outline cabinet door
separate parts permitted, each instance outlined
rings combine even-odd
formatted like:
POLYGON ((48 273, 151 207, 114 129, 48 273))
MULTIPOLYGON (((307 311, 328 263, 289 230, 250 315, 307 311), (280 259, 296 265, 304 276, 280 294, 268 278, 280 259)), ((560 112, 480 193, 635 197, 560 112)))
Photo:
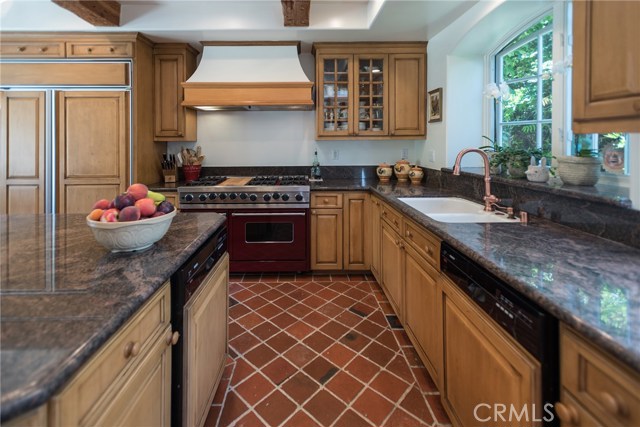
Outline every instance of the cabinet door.
POLYGON ((354 134, 352 112, 353 98, 353 56, 348 54, 342 55, 326 55, 318 54, 317 59, 317 71, 316 75, 319 81, 317 87, 317 99, 322 103, 322 107, 317 107, 317 136, 348 136, 354 134))
POLYGON ((353 119, 355 135, 364 136, 378 136, 389 135, 389 113, 388 60, 388 55, 383 54, 375 55, 356 55, 354 62, 357 68, 355 74, 357 81, 355 89, 357 93, 353 107, 354 115, 353 119))
POLYGON ((371 236, 371 271, 378 282, 383 281, 380 274, 381 268, 381 232, 380 203, 379 199, 373 197, 370 204, 371 212, 371 227, 372 231, 371 236))
MULTIPOLYGON (((532 410, 536 410, 536 419, 540 420, 543 415, 542 408, 540 382, 540 365, 493 324, 447 279, 443 278, 442 283, 443 293, 443 355, 444 373, 441 390, 443 403, 448 410, 454 425, 465 426, 476 426, 481 419, 494 418, 495 404, 506 405, 507 415, 512 407, 519 412, 525 408, 528 412, 527 425, 537 426, 541 423, 532 422, 532 410)), ((511 419, 500 423, 501 426, 521 426, 525 420, 511 417, 511 419)))
POLYGON ((0 108, 2 113, 0 144, 0 150, 3 154, 0 161, 0 213, 7 214, 30 213, 45 213, 45 128, 46 124, 45 113, 45 91, 2 91, 0 108))
POLYGON ((393 136, 425 136, 426 132, 425 95, 425 61, 425 54, 389 54, 390 73, 390 92, 389 107, 391 120, 389 133, 393 136))
POLYGON ((63 213, 87 213, 96 199, 111 199, 126 189, 127 173, 128 122, 127 93, 123 91, 78 91, 58 93, 57 116, 58 174, 58 212, 63 213))
POLYGON ((344 249, 344 270, 370 270, 371 224, 369 214, 369 195, 363 192, 345 194, 344 203, 344 227, 343 231, 344 249))
POLYGON ((219 261, 217 267, 209 274, 197 292, 187 304, 184 310, 184 337, 186 372, 184 394, 185 409, 183 415, 183 425, 198 427, 204 424, 212 401, 224 368, 227 350, 228 288, 229 264, 228 254, 219 261))
POLYGON ((311 214, 311 270, 343 270, 343 209, 312 209, 311 214))
POLYGON ((181 83, 187 80, 195 69, 195 56, 193 50, 187 45, 181 46, 171 44, 154 49, 154 69, 155 75, 154 86, 155 90, 154 107, 155 141, 196 141, 196 128, 197 114, 194 109, 183 107, 181 104, 184 98, 184 92, 181 83))
POLYGON ((640 25, 640 1, 578 1, 573 4, 574 21, 573 70, 573 132, 578 133, 640 132, 640 42, 640 25))
POLYGON ((403 286, 402 282, 403 260, 403 249, 401 240, 399 236, 384 220, 382 223, 381 242, 382 274, 382 283, 388 297, 398 317, 402 320, 404 319, 403 308, 403 286))
POLYGON ((423 358, 426 366, 434 381, 439 382, 439 377, 442 354, 442 329, 441 312, 439 304, 441 297, 438 280, 440 274, 424 260, 411 248, 407 248, 405 252, 405 268, 404 272, 405 282, 405 324, 408 334, 416 343, 416 348, 423 358))
POLYGON ((171 327, 170 324, 151 349, 149 353, 131 374, 127 382, 112 398, 108 399, 106 407, 98 412, 102 415, 96 420, 92 420, 86 425, 116 426, 130 427, 141 426, 170 426, 171 416, 171 343, 166 340, 167 335, 171 336, 171 327))

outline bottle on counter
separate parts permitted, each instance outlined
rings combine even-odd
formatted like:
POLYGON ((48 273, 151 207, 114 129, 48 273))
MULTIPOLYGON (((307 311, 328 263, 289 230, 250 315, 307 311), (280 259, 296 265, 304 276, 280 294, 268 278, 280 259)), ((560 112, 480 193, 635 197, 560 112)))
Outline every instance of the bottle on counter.
POLYGON ((310 179, 318 181, 322 179, 319 161, 318 159, 317 150, 314 152, 314 156, 312 165, 310 173, 310 179))

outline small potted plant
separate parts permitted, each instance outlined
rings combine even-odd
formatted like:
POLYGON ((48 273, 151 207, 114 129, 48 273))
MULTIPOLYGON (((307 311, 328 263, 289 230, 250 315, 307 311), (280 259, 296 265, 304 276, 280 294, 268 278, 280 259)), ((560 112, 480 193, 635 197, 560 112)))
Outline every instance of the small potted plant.
POLYGON ((486 139, 491 144, 489 145, 480 146, 479 149, 483 150, 487 155, 489 159, 490 163, 490 174, 498 175, 502 173, 501 164, 494 159, 497 153, 501 152, 502 147, 498 144, 492 139, 488 137, 483 135, 482 138, 486 139))
POLYGON ((593 186, 598 182, 602 163, 597 150, 592 148, 591 143, 591 136, 575 137, 575 156, 558 156, 558 175, 564 184, 583 186, 593 186))
POLYGON ((536 163, 540 161, 542 157, 552 158, 551 153, 545 153, 539 148, 528 148, 522 143, 517 141, 507 146, 501 147, 501 150, 495 154, 491 160, 492 166, 501 166, 503 171, 508 171, 509 176, 513 178, 526 178, 526 172, 533 156, 536 163))

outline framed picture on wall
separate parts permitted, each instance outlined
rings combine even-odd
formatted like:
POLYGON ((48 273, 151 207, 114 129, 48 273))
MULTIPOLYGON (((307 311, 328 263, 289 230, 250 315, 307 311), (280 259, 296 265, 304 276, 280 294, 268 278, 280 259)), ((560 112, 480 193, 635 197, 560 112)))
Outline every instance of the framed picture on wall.
POLYGON ((438 88, 428 92, 429 97, 428 102, 428 122, 437 122, 442 121, 442 88, 438 88))

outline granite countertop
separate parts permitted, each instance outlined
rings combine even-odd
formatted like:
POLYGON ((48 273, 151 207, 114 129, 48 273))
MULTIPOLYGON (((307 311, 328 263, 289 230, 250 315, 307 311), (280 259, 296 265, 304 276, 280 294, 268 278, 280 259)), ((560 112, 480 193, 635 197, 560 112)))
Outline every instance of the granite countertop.
POLYGON ((0 379, 0 402, 1 422, 42 405, 67 382, 71 377, 170 277, 225 220, 223 216, 212 213, 177 213, 166 235, 149 249, 134 253, 111 253, 96 242, 82 214, 56 215, 0 215, 0 379))
POLYGON ((380 184, 377 178, 359 179, 332 179, 311 183, 311 191, 371 191, 506 282, 537 303, 560 320, 582 333, 594 343, 634 369, 640 372, 640 250, 529 215, 529 225, 513 224, 464 224, 444 223, 432 220, 414 209, 399 201, 397 197, 436 197, 457 196, 454 192, 434 188, 424 185, 398 184, 395 180, 388 184, 380 184))

